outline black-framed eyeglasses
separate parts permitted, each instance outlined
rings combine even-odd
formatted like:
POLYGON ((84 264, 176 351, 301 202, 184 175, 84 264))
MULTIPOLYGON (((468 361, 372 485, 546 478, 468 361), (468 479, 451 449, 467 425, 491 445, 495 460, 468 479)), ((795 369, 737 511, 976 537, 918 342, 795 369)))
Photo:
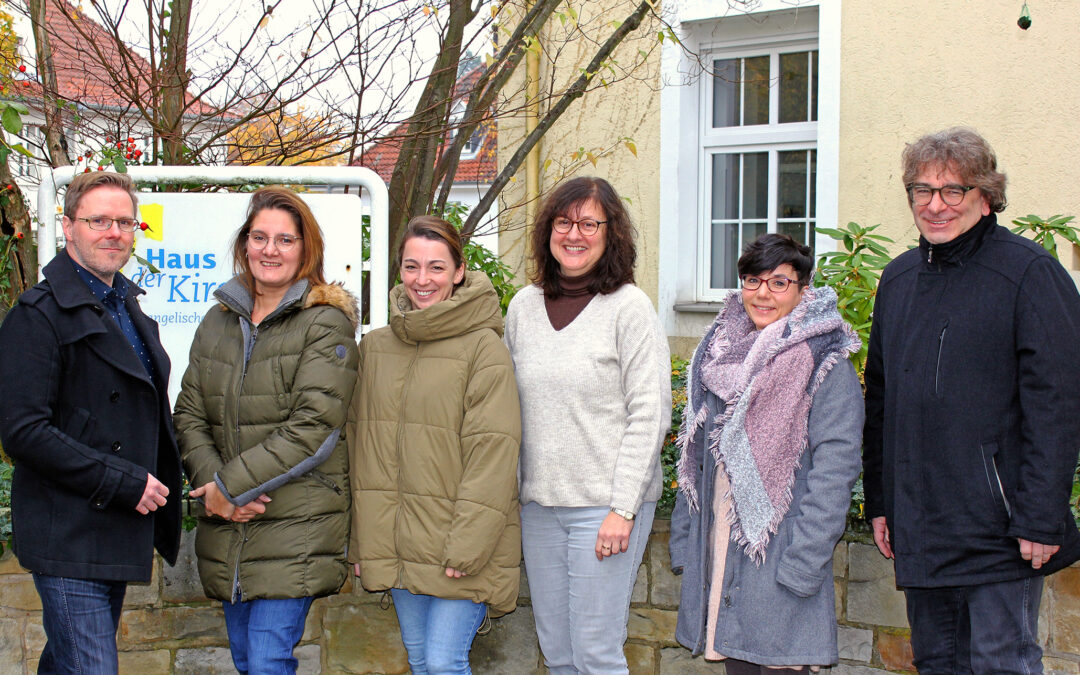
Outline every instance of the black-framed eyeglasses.
POLYGON ((764 281, 768 289, 774 293, 783 293, 793 284, 799 285, 798 280, 793 280, 783 276, 775 276, 765 279, 751 275, 740 275, 741 287, 746 290, 753 291, 758 290, 764 281))
POLYGON ((553 219, 552 226, 555 231, 561 234, 569 233, 573 226, 576 225, 581 235, 586 237, 595 235, 601 225, 609 221, 598 221, 591 219, 572 220, 566 217, 560 216, 553 219))
POLYGON ((257 231, 253 231, 248 234, 247 239, 250 246, 256 250, 264 250, 272 238, 276 249, 280 251, 287 251, 293 248, 299 240, 304 238, 297 235, 281 234, 271 237, 264 233, 257 231))
POLYGON ((977 187, 952 184, 935 188, 921 184, 910 184, 906 186, 911 201, 914 205, 923 206, 928 205, 932 200, 935 192, 939 193, 943 203, 950 206, 958 206, 965 198, 967 193, 977 187))
POLYGON ((131 218, 112 218, 101 216, 95 216, 90 218, 76 217, 75 220, 86 222, 91 229, 97 231, 108 231, 114 222, 122 232, 130 233, 139 227, 139 221, 131 218))

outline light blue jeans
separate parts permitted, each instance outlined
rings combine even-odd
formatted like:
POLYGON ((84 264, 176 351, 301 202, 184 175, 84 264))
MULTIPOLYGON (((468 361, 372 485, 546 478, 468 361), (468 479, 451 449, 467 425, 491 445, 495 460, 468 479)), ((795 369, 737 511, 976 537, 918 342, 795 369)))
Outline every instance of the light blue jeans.
POLYGON ((470 674, 469 652, 477 631, 486 615, 486 605, 465 599, 447 599, 412 593, 407 590, 394 588, 391 592, 403 642, 407 650, 410 668, 413 675, 446 675, 470 674))
POLYGON ((233 661, 240 675, 293 675, 297 672, 298 661, 293 655, 293 649, 302 637, 307 614, 313 601, 312 597, 282 599, 258 599, 233 603, 223 603, 226 624, 233 661))
POLYGON ((546 507, 530 501, 521 511, 523 550, 537 632, 547 667, 552 675, 629 673, 623 649, 626 638, 630 598, 652 525, 656 502, 643 504, 635 519, 627 551, 598 561, 594 552, 599 526, 611 511, 606 507, 546 507))

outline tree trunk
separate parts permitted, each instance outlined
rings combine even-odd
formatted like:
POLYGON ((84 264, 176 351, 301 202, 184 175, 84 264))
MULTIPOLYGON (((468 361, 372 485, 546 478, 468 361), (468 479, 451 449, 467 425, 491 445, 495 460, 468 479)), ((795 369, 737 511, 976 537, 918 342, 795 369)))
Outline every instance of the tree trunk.
MULTIPOLYGON (((43 90, 43 102, 45 125, 43 130, 47 160, 52 168, 71 165, 67 150, 67 142, 64 134, 63 111, 58 102, 58 88, 46 20, 46 3, 53 0, 28 0, 28 5, 35 45, 37 69, 40 77, 43 90)), ((53 11, 63 11, 60 7, 53 11)))
MULTIPOLYGON (((24 199, 11 173, 6 161, 0 164, 0 231, 5 235, 0 246, 0 254, 7 253, 7 258, 0 261, 0 274, 6 282, 3 286, 3 293, 0 299, 0 321, 14 303, 21 293, 36 283, 38 271, 37 258, 37 247, 33 242, 31 218, 24 199), (15 237, 14 241, 8 237, 15 237)), ((4 134, 0 130, 0 143, 7 143, 4 134)))
POLYGON ((173 0, 169 4, 171 11, 169 31, 166 39, 161 71, 162 82, 161 101, 161 118, 163 154, 164 164, 169 165, 186 164, 184 146, 183 115, 186 108, 186 97, 190 76, 187 69, 187 57, 191 8, 191 0, 173 0))
MULTIPOLYGON (((389 186, 389 239, 391 248, 395 247, 406 225, 412 217, 429 213, 436 183, 435 168, 440 149, 444 145, 448 121, 453 102, 464 29, 475 15, 469 0, 450 0, 450 15, 441 43, 440 50, 408 126, 389 186)), ((398 273, 397 261, 390 255, 389 283, 393 285, 398 273)))

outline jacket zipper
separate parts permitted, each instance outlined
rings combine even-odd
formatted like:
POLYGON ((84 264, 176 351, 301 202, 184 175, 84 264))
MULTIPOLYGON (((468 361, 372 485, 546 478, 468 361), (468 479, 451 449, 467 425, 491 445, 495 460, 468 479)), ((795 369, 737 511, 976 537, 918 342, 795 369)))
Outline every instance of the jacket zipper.
MULTIPOLYGON (((258 326, 252 324, 252 332, 250 340, 250 350, 247 344, 244 345, 244 359, 240 381, 236 393, 236 398, 235 436, 234 447, 239 448, 240 441, 239 436, 240 427, 239 422, 239 400, 246 375, 246 371, 258 334, 258 326)), ((246 524, 242 524, 240 531, 240 541, 234 567, 232 602, 236 602, 238 598, 242 601, 242 591, 239 576, 239 568, 242 555, 242 550, 246 541, 246 524)))
POLYGON ((932 263, 933 249, 933 244, 929 244, 928 246, 928 250, 927 263, 932 263))
MULTIPOLYGON (((414 353, 406 372, 404 385, 402 391, 398 421, 397 438, 398 460, 399 467, 401 463, 401 452, 405 435, 404 412, 407 408, 408 388, 408 382, 413 372, 418 358, 420 345, 417 343, 414 349, 414 353)), ((403 587, 404 581, 401 576, 401 567, 399 564, 398 571, 397 587, 403 587)), ((400 481, 401 472, 399 468, 398 476, 398 483, 399 495, 401 490, 400 481)))
POLYGON ((997 486, 1003 502, 1007 514, 1011 519, 1011 506, 1005 494, 999 473, 996 461, 996 457, 991 457, 991 461, 995 479, 997 483, 997 486))
POLYGON ((242 555, 242 550, 247 539, 246 534, 246 524, 241 524, 240 535, 240 541, 236 557, 234 568, 233 590, 231 600, 234 605, 238 600, 243 600, 242 591, 239 576, 239 568, 242 555))
POLYGON ((940 369, 943 347, 943 343, 949 321, 947 321, 942 327, 939 336, 939 344, 937 353, 937 357, 935 369, 935 395, 940 395, 940 369))

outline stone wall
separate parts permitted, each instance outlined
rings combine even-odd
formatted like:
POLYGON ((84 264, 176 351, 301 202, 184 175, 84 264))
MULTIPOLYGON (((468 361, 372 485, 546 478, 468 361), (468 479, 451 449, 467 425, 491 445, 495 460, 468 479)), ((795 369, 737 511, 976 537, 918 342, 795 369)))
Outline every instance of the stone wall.
MULTIPOLYGON (((178 566, 171 568, 158 561, 150 584, 130 584, 118 636, 121 674, 142 675, 233 673, 220 605, 203 597, 194 566, 193 537, 187 533, 178 566)), ((913 670, 902 594, 895 589, 890 562, 881 557, 871 543, 842 541, 833 555, 841 664, 829 671, 838 675, 866 675, 913 670)), ((406 673, 408 668, 392 607, 386 607, 382 597, 348 585, 340 595, 315 601, 297 654, 301 673, 406 673)), ((668 570, 668 521, 657 520, 633 594, 626 652, 632 673, 723 673, 721 666, 694 659, 673 641, 680 580, 668 570)), ((37 670, 37 659, 45 642, 38 599, 31 577, 8 552, 0 561, 0 674, 29 675, 37 670)), ((1080 675, 1080 565, 1049 577, 1044 592, 1040 622, 1040 640, 1045 650, 1044 664, 1048 673, 1080 675)), ((493 622, 490 632, 476 638, 472 655, 474 673, 507 674, 545 673, 534 631, 527 580, 524 576, 518 610, 493 622)))

